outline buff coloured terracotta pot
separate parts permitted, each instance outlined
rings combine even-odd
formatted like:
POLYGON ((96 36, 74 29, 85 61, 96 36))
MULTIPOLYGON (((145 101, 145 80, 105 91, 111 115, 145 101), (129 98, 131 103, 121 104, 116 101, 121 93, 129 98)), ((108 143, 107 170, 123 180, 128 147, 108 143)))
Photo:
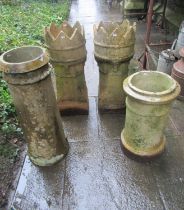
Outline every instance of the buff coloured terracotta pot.
POLYGON ((59 111, 57 107, 53 84, 52 82, 51 75, 52 68, 48 62, 49 59, 44 48, 33 46, 28 46, 13 49, 4 53, 0 58, 0 67, 4 74, 4 78, 7 83, 15 105, 20 122, 22 128, 28 145, 28 153, 30 158, 33 163, 39 166, 49 166, 61 160, 68 152, 68 143, 65 137, 62 125, 62 123, 59 111))
POLYGON ((156 71, 142 71, 134 74, 130 76, 124 81, 123 86, 124 90, 127 94, 126 103, 126 113, 125 126, 121 134, 121 140, 124 148, 128 150, 129 152, 142 157, 148 157, 155 156, 159 154, 164 150, 165 144, 165 137, 163 133, 165 127, 167 123, 169 113, 173 100, 178 96, 180 91, 180 87, 178 83, 168 75, 164 73, 156 71))
POLYGON ((83 28, 78 21, 73 27, 67 22, 65 20, 61 26, 57 26, 53 23, 48 27, 45 28, 45 40, 50 58, 50 61, 53 66, 55 70, 56 79, 57 95, 57 100, 58 106, 62 114, 68 114, 72 112, 72 114, 87 114, 89 109, 88 101, 87 88, 85 80, 84 71, 84 67, 86 59, 85 37, 83 28))
POLYGON ((128 68, 130 60, 133 56, 134 52, 135 36, 135 29, 136 27, 134 23, 132 26, 128 20, 124 20, 122 23, 114 22, 101 22, 94 26, 94 55, 99 67, 100 78, 99 85, 99 98, 98 105, 100 111, 112 110, 116 111, 125 107, 125 94, 122 88, 122 82, 128 75, 129 68, 128 68))

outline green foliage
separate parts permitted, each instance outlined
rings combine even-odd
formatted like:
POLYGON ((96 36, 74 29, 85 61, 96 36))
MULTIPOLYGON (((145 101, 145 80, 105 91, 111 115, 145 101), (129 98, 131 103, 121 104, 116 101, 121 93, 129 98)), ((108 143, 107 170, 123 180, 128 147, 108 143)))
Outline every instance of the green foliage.
POLYGON ((15 107, 14 107, 11 96, 10 95, 8 90, 7 85, 0 75, 0 126, 0 131, 2 131, 4 133, 9 133, 17 131, 20 131, 20 128, 18 128, 18 123, 17 123, 15 107))
POLYGON ((3 5, 17 5, 21 3, 21 0, 0 0, 0 3, 3 5))
POLYGON ((17 146, 6 142, 7 143, 1 144, 0 145, 0 156, 3 157, 8 158, 12 160, 15 160, 16 156, 17 157, 19 150, 17 146))
POLYGON ((67 0, 58 1, 58 3, 52 3, 52 0, 39 0, 35 1, 25 1, 18 5, 17 6, 13 5, 0 5, 0 21, 1 19, 0 28, 0 53, 10 49, 18 46, 29 45, 43 45, 44 41, 43 36, 43 31, 44 27, 49 25, 53 21, 59 25, 63 20, 67 19, 69 11, 69 1, 67 0))
MULTIPOLYGON (((12 48, 21 46, 26 45, 44 45, 43 32, 45 26, 49 26, 52 21, 59 24, 68 17, 69 11, 69 0, 29 0, 22 2, 19 0, 0 0, 0 54, 12 48), (17 2, 22 4, 12 4, 17 2), (8 2, 13 2, 11 4, 8 2)), ((17 131, 21 131, 19 127, 17 122, 15 109, 5 81, 4 82, 0 74, 0 132, 6 133, 11 133, 17 131)))

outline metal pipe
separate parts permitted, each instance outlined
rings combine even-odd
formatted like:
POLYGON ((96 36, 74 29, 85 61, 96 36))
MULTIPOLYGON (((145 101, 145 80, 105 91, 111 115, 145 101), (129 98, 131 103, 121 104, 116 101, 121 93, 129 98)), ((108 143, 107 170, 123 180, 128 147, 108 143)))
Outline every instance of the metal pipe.
MULTIPOLYGON (((154 0, 150 0, 149 5, 148 13, 147 18, 147 27, 145 39, 145 44, 146 45, 146 44, 149 45, 150 39, 151 28, 152 24, 153 8, 154 0)), ((147 50, 146 46, 145 47, 145 50, 143 64, 143 68, 146 69, 146 54, 147 50)))
POLYGON ((150 43, 149 46, 157 46, 168 45, 172 45, 172 43, 170 42, 165 42, 161 43, 150 43))
MULTIPOLYGON (((146 44, 147 52, 148 53, 149 53, 152 60, 155 66, 157 66, 157 62, 155 58, 151 55, 151 50, 149 46, 147 45, 146 44)), ((147 59, 148 61, 148 58, 147 59)), ((148 65, 149 65, 149 64, 148 63, 148 65)))
POLYGON ((162 16, 162 27, 161 25, 162 29, 163 29, 165 25, 165 13, 167 4, 167 0, 164 0, 164 8, 162 16))
POLYGON ((146 52, 146 57, 148 69, 150 68, 150 66, 148 58, 148 52, 146 52))

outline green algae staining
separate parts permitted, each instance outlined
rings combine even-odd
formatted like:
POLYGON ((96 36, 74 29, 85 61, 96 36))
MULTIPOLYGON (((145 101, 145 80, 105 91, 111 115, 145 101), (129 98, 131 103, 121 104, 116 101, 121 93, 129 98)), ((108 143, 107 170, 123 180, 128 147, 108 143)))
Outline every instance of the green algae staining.
POLYGON ((0 64, 1 68, 4 72, 4 79, 6 80, 15 105, 20 122, 22 128, 28 145, 28 153, 31 160, 34 164, 41 166, 48 166, 53 164, 64 158, 68 151, 68 143, 65 137, 61 119, 59 111, 57 107, 51 75, 51 69, 48 63, 49 59, 44 48, 33 46, 28 46, 13 49, 4 53, 0 58, 0 64))
POLYGON ((114 22, 102 22, 102 21, 98 24, 94 26, 94 55, 99 67, 100 78, 99 85, 99 111, 108 110, 115 110, 122 109, 125 105, 125 95, 122 88, 122 83, 124 79, 128 76, 128 71, 129 71, 128 67, 130 59, 134 56, 135 33, 136 27, 135 22, 132 26, 128 20, 124 20, 122 23, 114 22))
POLYGON ((66 114, 71 111, 74 113, 88 113, 88 100, 86 83, 84 73, 84 67, 86 59, 85 35, 83 26, 77 21, 73 27, 67 22, 65 20, 60 26, 56 26, 53 22, 50 26, 45 28, 45 40, 50 58, 50 60, 55 70, 56 79, 57 95, 57 100, 59 108, 62 114, 66 114))
POLYGON ((121 134, 121 140, 124 147, 132 153, 139 156, 148 156, 148 157, 157 155, 161 153, 164 149, 165 145, 165 141, 164 130, 168 120, 169 110, 170 112, 171 105, 174 100, 178 95, 180 91, 180 87, 178 83, 168 75, 164 73, 155 71, 142 71, 134 74, 130 76, 124 81, 123 86, 124 90, 127 94, 126 103, 126 113, 125 126, 121 134))

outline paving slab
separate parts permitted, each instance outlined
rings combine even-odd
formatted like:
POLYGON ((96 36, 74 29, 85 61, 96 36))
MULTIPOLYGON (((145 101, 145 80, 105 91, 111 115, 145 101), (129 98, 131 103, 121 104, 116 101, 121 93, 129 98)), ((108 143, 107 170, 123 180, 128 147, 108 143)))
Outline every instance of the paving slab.
POLYGON ((103 148, 103 143, 96 145, 88 141, 83 143, 75 143, 71 144, 69 157, 67 157, 66 176, 64 195, 63 200, 64 204, 63 209, 69 210, 76 209, 80 210, 83 209, 107 209, 107 206, 114 210, 114 206, 112 205, 108 195, 108 191, 103 184, 102 170, 103 148))
POLYGON ((168 136, 177 136, 178 135, 178 131, 175 125, 174 124, 172 119, 170 115, 165 129, 164 133, 167 139, 168 136))
POLYGON ((182 210, 184 206, 184 164, 183 166, 184 158, 184 136, 178 136, 174 135, 172 136, 168 136, 167 139, 167 145, 164 154, 158 159, 152 163, 152 171, 156 181, 155 183, 158 187, 160 195, 163 201, 164 207, 167 210, 173 209, 178 210, 182 210))
POLYGON ((116 204, 116 209, 125 209, 129 210, 136 209, 164 209, 159 193, 157 186, 155 184, 155 179, 152 174, 152 169, 149 163, 136 162, 136 161, 130 159, 122 153, 121 147, 120 145, 120 141, 105 141, 104 144, 105 151, 104 153, 103 172, 104 180, 106 180, 106 184, 113 197, 116 204))
POLYGON ((89 115, 84 115, 68 116, 64 116, 62 117, 64 130, 65 132, 66 138, 67 138, 69 142, 73 142, 82 141, 80 142, 89 141, 94 141, 98 140, 98 124, 96 114, 97 116, 97 98, 93 97, 89 97, 89 115))
POLYGON ((176 100, 173 104, 171 114, 171 119, 177 130, 179 134, 184 134, 184 102, 182 101, 176 100))
POLYGON ((124 126, 125 118, 125 113, 123 110, 122 113, 112 114, 100 114, 99 117, 98 125, 99 127, 99 134, 100 138, 104 139, 105 140, 119 140, 121 135, 121 132, 124 126))
POLYGON ((21 210, 46 210, 55 209, 59 210, 62 205, 62 197, 64 185, 65 160, 51 167, 42 168, 42 167, 39 168, 31 163, 28 157, 26 157, 21 175, 12 206, 12 209, 21 210))
POLYGON ((88 95, 91 96, 98 96, 98 91, 99 79, 99 75, 98 66, 94 58, 94 52, 93 35, 92 37, 93 31, 93 24, 89 24, 85 27, 86 39, 87 57, 87 59, 85 65, 85 76, 88 89, 88 95), (89 27, 88 31, 87 29, 86 31, 86 27, 89 27))

